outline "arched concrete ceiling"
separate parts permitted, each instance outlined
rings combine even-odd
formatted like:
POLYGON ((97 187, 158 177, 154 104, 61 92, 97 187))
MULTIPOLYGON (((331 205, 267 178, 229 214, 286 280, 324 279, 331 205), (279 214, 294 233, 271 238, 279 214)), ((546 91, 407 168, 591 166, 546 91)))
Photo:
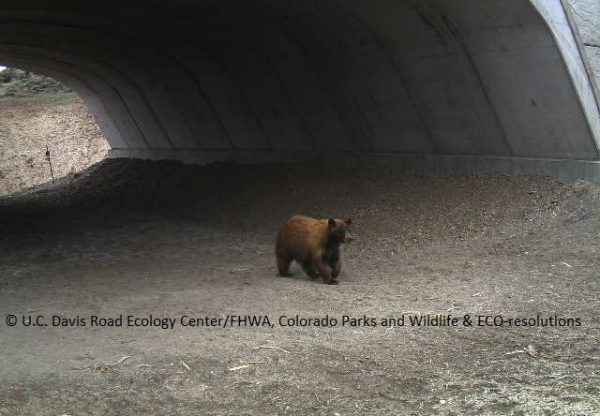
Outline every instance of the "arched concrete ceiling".
POLYGON ((2 0, 0 7, 0 62, 57 77, 76 89, 87 102, 117 155, 204 161, 234 158, 249 160, 281 160, 311 154, 345 153, 471 155, 506 157, 597 160, 599 156, 600 116, 581 54, 559 0, 173 0, 166 2, 151 0, 2 0))

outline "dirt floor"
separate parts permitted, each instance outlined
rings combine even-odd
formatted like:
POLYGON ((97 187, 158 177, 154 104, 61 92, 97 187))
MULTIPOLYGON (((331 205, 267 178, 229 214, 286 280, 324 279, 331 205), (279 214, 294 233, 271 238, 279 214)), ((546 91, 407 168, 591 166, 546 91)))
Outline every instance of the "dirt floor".
POLYGON ((9 193, 50 181, 52 176, 46 156, 46 145, 49 149, 55 177, 61 177, 84 169, 104 158, 109 148, 108 143, 81 99, 75 93, 61 93, 59 94, 36 94, 19 98, 0 98, 0 195, 9 193))
POLYGON ((203 168, 168 162, 108 160, 56 184, 0 198, 0 415, 600 415, 600 187, 588 183, 496 175, 437 175, 378 170, 328 170, 303 166, 243 166, 221 164, 203 168), (294 278, 277 277, 273 253, 275 232, 281 222, 294 213, 323 217, 353 217, 354 242, 343 247, 343 268, 338 287, 311 281, 294 265, 294 278), (457 326, 412 327, 409 319, 438 314, 457 316, 457 326), (174 319, 165 326, 127 326, 127 317, 174 319), (239 325, 240 316, 268 317, 268 326, 239 325), (92 326, 92 315, 105 319, 123 317, 122 326, 92 326), (503 316, 504 326, 478 326, 479 316, 503 316), (328 317, 333 327, 315 326, 314 320, 328 317), (511 318, 531 318, 533 325, 524 327, 511 318), (191 317, 211 326, 189 327, 191 317), (293 326, 296 315, 313 325, 293 326), (9 326, 8 314, 17 317, 17 326, 9 326), (467 313, 474 325, 463 324, 467 313), (382 320, 396 317, 395 325, 382 320))

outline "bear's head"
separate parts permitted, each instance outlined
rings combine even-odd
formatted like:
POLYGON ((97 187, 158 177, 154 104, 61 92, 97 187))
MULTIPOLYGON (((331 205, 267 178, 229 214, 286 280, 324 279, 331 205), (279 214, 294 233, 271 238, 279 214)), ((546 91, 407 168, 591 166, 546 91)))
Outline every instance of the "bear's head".
POLYGON ((352 237, 350 233, 349 227, 353 221, 351 219, 347 219, 343 220, 330 218, 328 221, 329 241, 336 244, 345 243, 349 243, 352 241, 352 237))

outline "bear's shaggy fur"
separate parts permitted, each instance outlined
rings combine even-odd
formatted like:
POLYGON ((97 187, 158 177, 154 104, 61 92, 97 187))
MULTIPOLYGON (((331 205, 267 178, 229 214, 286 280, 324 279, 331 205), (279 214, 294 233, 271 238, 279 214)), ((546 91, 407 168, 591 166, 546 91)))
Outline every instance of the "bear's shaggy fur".
POLYGON ((298 262, 309 277, 315 279, 321 276, 326 283, 337 284, 336 279, 340 272, 341 266, 339 247, 341 243, 349 241, 348 227, 352 224, 350 219, 343 220, 337 219, 316 219, 300 215, 295 215, 286 221, 281 227, 277 235, 276 254, 278 270, 281 276, 289 276, 289 268, 292 261, 298 262))

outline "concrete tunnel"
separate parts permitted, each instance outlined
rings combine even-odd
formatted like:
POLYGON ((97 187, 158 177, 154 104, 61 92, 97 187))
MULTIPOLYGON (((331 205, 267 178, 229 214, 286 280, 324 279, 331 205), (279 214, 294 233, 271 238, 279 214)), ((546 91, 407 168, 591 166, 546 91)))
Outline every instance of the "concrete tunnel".
POLYGON ((598 91, 567 7, 561 0, 173 0, 166 2, 151 0, 3 0, 0 6, 0 62, 57 78, 75 89, 85 101, 111 145, 111 156, 177 160, 201 163, 228 160, 252 163, 283 162, 369 163, 443 170, 494 170, 509 173, 530 173, 600 180, 600 118, 598 91))

